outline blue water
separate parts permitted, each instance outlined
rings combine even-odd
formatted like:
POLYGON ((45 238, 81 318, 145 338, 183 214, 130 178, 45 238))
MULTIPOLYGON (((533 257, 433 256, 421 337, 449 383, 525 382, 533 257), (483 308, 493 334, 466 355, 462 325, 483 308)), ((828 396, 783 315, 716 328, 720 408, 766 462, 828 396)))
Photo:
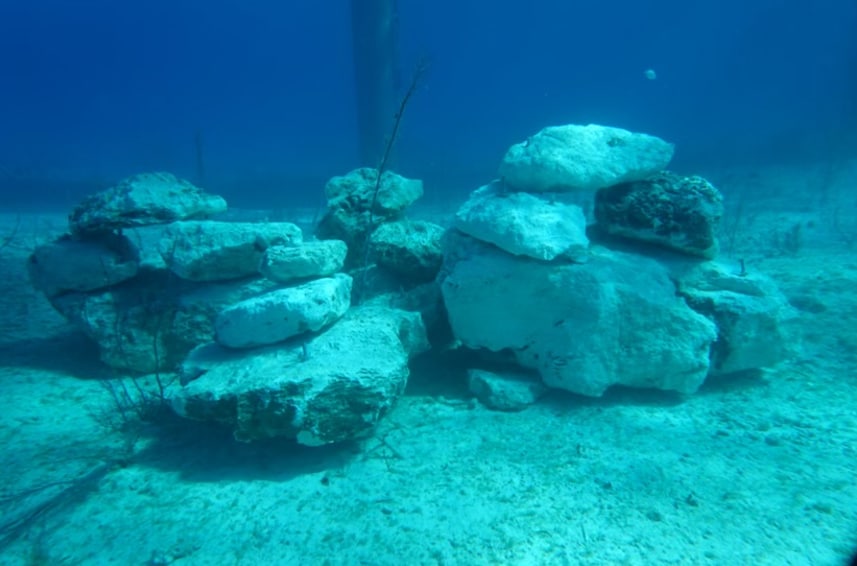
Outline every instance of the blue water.
MULTIPOLYGON (((419 57, 428 57, 432 67, 408 111, 398 144, 397 168, 427 181, 434 193, 461 192, 492 175, 505 148, 549 124, 601 122, 658 135, 677 144, 676 167, 803 157, 835 148, 857 127, 857 8, 851 0, 780 0, 689 2, 679 0, 586 2, 541 0, 533 4, 468 0, 424 2, 399 1, 398 72, 404 85, 419 57), (656 71, 656 81, 643 77, 647 68, 656 71)), ((349 6, 345 0, 312 3, 165 1, 127 3, 93 0, 81 3, 44 0, 0 3, 0 176, 0 203, 35 200, 66 205, 91 190, 138 171, 163 169, 194 178, 196 135, 204 141, 207 187, 222 193, 233 204, 260 206, 298 201, 316 203, 323 180, 358 165, 349 6)))

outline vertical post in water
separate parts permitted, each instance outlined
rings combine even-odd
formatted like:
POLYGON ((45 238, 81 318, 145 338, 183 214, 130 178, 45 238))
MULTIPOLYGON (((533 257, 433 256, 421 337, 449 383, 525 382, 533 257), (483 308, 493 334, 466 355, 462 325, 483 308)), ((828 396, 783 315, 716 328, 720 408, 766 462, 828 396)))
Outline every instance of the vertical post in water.
POLYGON ((389 129, 395 105, 396 29, 397 23, 396 0, 351 0, 352 34, 352 47, 354 63, 359 153, 361 165, 373 167, 377 166, 383 154, 386 134, 389 129))

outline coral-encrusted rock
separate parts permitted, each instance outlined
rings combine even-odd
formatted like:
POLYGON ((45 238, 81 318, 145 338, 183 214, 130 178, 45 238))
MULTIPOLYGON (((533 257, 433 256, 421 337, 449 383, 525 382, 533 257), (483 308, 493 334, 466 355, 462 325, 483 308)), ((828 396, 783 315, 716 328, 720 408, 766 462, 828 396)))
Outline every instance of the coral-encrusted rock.
POLYGON ((371 237, 371 257, 380 266, 394 273, 407 283, 421 283, 434 279, 440 269, 443 259, 441 245, 444 229, 440 226, 426 221, 401 220, 383 224, 374 231, 371 237))
POLYGON ((661 173, 649 179, 616 185, 599 191, 596 195, 595 214, 599 227, 612 235, 655 244, 687 254, 711 259, 716 255, 718 248, 716 236, 723 210, 722 196, 716 188, 701 177, 684 177, 669 173, 661 173))
POLYGON ((225 200, 219 196, 208 194, 191 183, 167 172, 138 174, 125 179, 114 187, 91 195, 74 208, 69 217, 69 224, 72 232, 78 234, 111 231, 131 227, 173 222, 179 220, 204 218, 225 211, 227 206, 225 200))
POLYGON ((409 179, 389 171, 384 172, 373 211, 370 215, 377 177, 377 169, 361 168, 339 177, 334 177, 326 184, 327 210, 316 229, 316 234, 321 240, 336 239, 345 241, 348 247, 347 265, 356 266, 365 256, 365 247, 372 217, 372 230, 381 223, 401 217, 405 209, 423 195, 422 181, 409 179))
POLYGON ((241 302, 223 310, 217 317, 215 324, 217 343, 232 348, 248 348, 276 343, 306 332, 314 332, 333 323, 345 313, 350 305, 352 278, 345 274, 337 274, 333 277, 315 280, 299 286, 276 290, 241 302))
MULTIPOLYGON (((377 179, 377 170, 372 168, 359 168, 343 176, 336 176, 330 179, 324 188, 329 208, 341 208, 353 211, 368 211, 371 205, 377 179)), ((423 195, 423 181, 409 179, 390 171, 384 171, 375 204, 374 214, 379 218, 393 217, 399 214, 423 195)))
POLYGON ((441 288, 452 331, 465 347, 509 352, 521 366, 537 370, 546 385, 596 397, 612 385, 694 392, 709 372, 710 350, 718 334, 714 322, 690 308, 678 294, 668 269, 653 259, 601 249, 592 251, 587 263, 546 263, 510 254, 462 235, 449 238, 441 288))
POLYGON ((346 244, 339 240, 326 240, 320 241, 306 242, 289 246, 278 245, 269 247, 264 254, 259 269, 265 277, 278 282, 285 283, 300 279, 329 276, 341 270, 348 250, 346 244))
POLYGON ((501 183, 495 182, 475 191, 455 215, 454 226, 460 231, 484 242, 490 243, 514 255, 527 256, 536 259, 550 261, 559 257, 571 260, 580 260, 585 257, 589 244, 586 234, 586 219, 580 207, 557 200, 554 195, 533 195, 521 192, 504 192, 501 183))
POLYGON ((419 314, 380 308, 363 307, 354 309, 330 328, 306 342, 293 341, 254 350, 230 350, 212 343, 195 349, 181 367, 182 380, 186 385, 172 394, 171 405, 179 415, 192 419, 221 422, 233 428, 236 438, 246 441, 278 436, 294 438, 302 444, 314 446, 366 436, 393 405, 405 388, 409 374, 408 358, 429 348, 419 314))
POLYGON ((92 291, 120 283, 134 277, 138 270, 138 256, 134 247, 126 237, 109 233, 96 240, 81 240, 68 236, 63 237, 51 243, 37 247, 28 260, 30 278, 35 287, 50 298, 63 293, 92 291))
POLYGON ((160 245, 160 252, 169 268, 181 278, 193 281, 215 281, 232 279, 256 275, 265 250, 271 245, 292 245, 302 242, 302 233, 298 226, 285 222, 262 223, 203 221, 174 222, 164 233, 160 245))
POLYGON ((512 146, 506 154, 500 167, 499 174, 511 188, 522 191, 539 192, 595 191, 619 183, 641 180, 666 168, 675 150, 672 145, 654 136, 630 132, 624 129, 595 125, 565 125, 545 128, 524 142, 512 146))

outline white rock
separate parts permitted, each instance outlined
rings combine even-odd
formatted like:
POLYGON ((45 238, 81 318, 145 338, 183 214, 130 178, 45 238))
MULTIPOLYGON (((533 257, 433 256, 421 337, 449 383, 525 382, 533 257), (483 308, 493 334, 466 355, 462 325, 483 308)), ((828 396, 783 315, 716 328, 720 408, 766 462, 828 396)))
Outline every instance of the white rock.
POLYGON ((87 292, 114 285, 134 277, 137 273, 139 265, 138 256, 134 247, 127 238, 116 234, 106 233, 96 240, 81 240, 66 236, 36 248, 28 260, 28 269, 32 283, 49 298, 67 292, 87 292))
POLYGON ((654 136, 630 132, 624 129, 595 125, 566 125, 545 128, 524 142, 512 146, 506 154, 498 172, 508 185, 517 190, 535 192, 595 191, 622 182, 641 180, 666 168, 672 157, 674 149, 672 145, 654 136))
POLYGON ((215 322, 216 341, 222 345, 233 348, 248 348, 275 343, 303 333, 317 331, 339 319, 349 309, 352 284, 352 278, 345 274, 337 274, 333 277, 315 280, 298 286, 273 291, 238 303, 221 311, 215 322))
POLYGON ((259 269, 262 274, 269 279, 282 283, 310 277, 322 277, 332 275, 342 269, 348 249, 344 241, 338 240, 323 240, 302 243, 290 246, 277 245, 269 247, 265 252, 261 261, 259 269))
POLYGON ((762 274, 738 275, 734 269, 714 262, 687 264, 685 270, 677 270, 677 280, 681 292, 692 307, 716 323, 719 331, 718 341, 712 350, 712 374, 723 374, 772 366, 788 358, 796 350, 796 340, 790 325, 796 318, 796 313, 785 297, 771 280, 762 274))
POLYGON ((590 243, 586 235, 586 220, 582 209, 578 205, 564 203, 547 195, 533 195, 521 192, 502 192, 502 183, 494 182, 475 191, 455 215, 454 228, 481 241, 493 244, 510 253, 549 261, 559 257, 576 260, 583 259, 590 243))

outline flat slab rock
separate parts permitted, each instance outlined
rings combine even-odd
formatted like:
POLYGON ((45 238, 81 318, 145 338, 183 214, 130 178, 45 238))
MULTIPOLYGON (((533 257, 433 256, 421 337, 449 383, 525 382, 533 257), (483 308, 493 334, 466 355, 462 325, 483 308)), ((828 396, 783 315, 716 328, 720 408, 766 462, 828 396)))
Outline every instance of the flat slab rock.
POLYGON ((136 276, 139 268, 138 255, 135 248, 126 237, 108 232, 97 239, 81 239, 70 236, 65 236, 36 248, 28 259, 28 268, 31 281, 37 289, 50 298, 67 292, 88 292, 118 284, 136 276))
POLYGON ((641 180, 666 168, 673 155, 674 146, 659 138, 645 134, 635 133, 619 128, 591 124, 586 126, 576 125, 553 126, 545 128, 524 142, 514 145, 508 150, 500 166, 499 174, 509 186, 515 190, 530 192, 545 192, 594 191, 619 183, 641 180))
POLYGON ((333 323, 347 311, 350 305, 352 285, 351 275, 337 274, 332 277, 319 279, 301 285, 272 291, 240 302, 221 311, 215 321, 216 341, 224 346, 234 348, 249 348, 276 343, 307 332, 315 332, 333 323))
POLYGON ((328 276, 342 270, 348 250, 345 242, 338 240, 324 240, 299 243, 292 245, 275 245, 267 248, 260 263, 259 271, 267 278, 281 283, 285 283, 307 278, 328 276))
POLYGON ((188 181, 180 179, 169 173, 157 172, 139 174, 126 178, 113 187, 89 196, 73 209, 69 216, 70 231, 77 234, 118 230, 125 228, 167 223, 180 220, 204 218, 226 211, 227 205, 222 197, 206 193, 188 181))
POLYGON ((181 367, 182 380, 188 384, 171 394, 171 406, 177 414, 191 419, 220 422, 232 427, 237 439, 246 441, 279 436, 293 438, 304 445, 315 446, 366 436, 394 404, 404 389, 409 375, 408 358, 429 348, 420 314, 377 307, 354 308, 342 319, 326 331, 304 343, 294 342, 253 350, 231 350, 212 344, 199 347, 191 353, 181 367))
POLYGON ((559 257, 571 260, 580 260, 585 257, 589 246, 589 241, 586 235, 586 219, 581 207, 551 198, 547 195, 537 195, 521 192, 503 191, 501 182, 495 182, 475 190, 456 214, 453 225, 456 229, 478 240, 492 244, 514 255, 525 256, 540 260, 550 261, 559 257))
POLYGON ((258 223, 252 222, 187 221, 172 223, 161 235, 159 250, 166 265, 179 277, 192 281, 219 281, 257 275, 263 255, 267 248, 274 245, 293 245, 302 242, 302 232, 298 226, 287 222, 258 223))

